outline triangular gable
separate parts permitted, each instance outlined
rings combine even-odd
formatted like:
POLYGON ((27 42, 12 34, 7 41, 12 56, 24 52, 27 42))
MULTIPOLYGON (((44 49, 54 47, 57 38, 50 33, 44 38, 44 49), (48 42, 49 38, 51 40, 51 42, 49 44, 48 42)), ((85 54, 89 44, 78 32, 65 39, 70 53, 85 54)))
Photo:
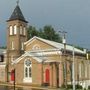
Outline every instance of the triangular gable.
MULTIPOLYGON (((38 37, 34 36, 33 38, 24 43, 27 47, 29 45, 33 42, 35 42, 33 41, 37 39, 47 44, 56 48, 56 49, 60 49, 60 50, 64 49, 64 44, 52 41, 48 40, 38 37)), ((74 47, 74 51, 77 53, 85 54, 85 52, 79 49, 75 48, 74 47)), ((69 45, 66 45, 66 50, 73 51, 73 46, 69 45)))
MULTIPOLYGON (((25 52, 25 54, 24 54, 12 62, 12 64, 16 63, 15 64, 19 62, 24 58, 28 56, 29 56, 34 59, 38 62, 42 63, 40 62, 44 61, 44 63, 47 59, 48 60, 48 57, 46 56, 56 55, 60 55, 58 56, 62 55, 62 52, 61 51, 57 49, 52 49, 54 50, 45 50, 31 51, 25 52)), ((50 60, 50 57, 49 59, 50 60)))
POLYGON ((55 42, 48 40, 35 36, 23 44, 27 46, 34 42, 36 40, 38 40, 45 43, 46 44, 53 47, 57 49, 58 48, 54 45, 52 44, 55 42))
POLYGON ((37 57, 36 57, 31 54, 27 52, 12 62, 12 65, 15 64, 19 63, 22 59, 28 56, 32 57, 34 59, 40 63, 44 60, 42 59, 41 59, 37 57))

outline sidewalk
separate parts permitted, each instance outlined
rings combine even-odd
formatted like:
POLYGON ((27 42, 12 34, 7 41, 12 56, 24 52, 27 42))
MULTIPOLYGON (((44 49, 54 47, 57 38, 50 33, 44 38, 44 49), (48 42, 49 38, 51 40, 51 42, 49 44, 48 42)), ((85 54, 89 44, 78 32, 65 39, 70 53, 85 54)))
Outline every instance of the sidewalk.
MULTIPOLYGON (((61 90, 63 89, 53 87, 49 87, 41 86, 36 86, 24 85, 20 84, 22 85, 15 85, 15 87, 18 88, 23 88, 23 90, 61 90)), ((6 86, 13 87, 14 85, 9 83, 0 82, 0 86, 6 86)))

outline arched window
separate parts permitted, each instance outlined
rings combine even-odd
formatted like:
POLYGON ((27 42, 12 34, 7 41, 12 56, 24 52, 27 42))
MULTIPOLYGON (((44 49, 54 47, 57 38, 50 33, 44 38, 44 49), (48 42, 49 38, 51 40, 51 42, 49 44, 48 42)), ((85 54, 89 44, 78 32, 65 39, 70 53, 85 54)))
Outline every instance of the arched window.
POLYGON ((17 34, 17 27, 18 26, 14 25, 14 34, 17 34))
POLYGON ((25 77, 28 77, 28 68, 26 66, 25 71, 25 77))
POLYGON ((32 64, 30 60, 28 58, 26 61, 25 59, 24 66, 24 82, 32 82, 32 64))
POLYGON ((14 81, 15 79, 15 71, 13 69, 11 72, 11 81, 14 81))
POLYGON ((24 33, 22 34, 26 35, 26 28, 24 26, 24 33))
POLYGON ((13 35, 13 27, 11 25, 9 28, 9 34, 12 35, 13 35))
POLYGON ((40 50, 40 46, 41 45, 35 44, 32 49, 35 50, 40 50))
POLYGON ((22 36, 23 32, 23 28, 24 27, 20 26, 20 33, 22 36))

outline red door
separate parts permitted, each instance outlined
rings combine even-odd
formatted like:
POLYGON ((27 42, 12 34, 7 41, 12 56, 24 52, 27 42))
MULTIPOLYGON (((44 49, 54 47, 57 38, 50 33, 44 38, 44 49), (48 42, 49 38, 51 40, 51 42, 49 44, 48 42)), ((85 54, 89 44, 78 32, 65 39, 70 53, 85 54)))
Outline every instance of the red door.
POLYGON ((11 81, 14 81, 14 70, 12 70, 11 73, 11 81))
POLYGON ((50 74, 49 69, 46 69, 45 74, 45 82, 48 83, 50 82, 50 74))

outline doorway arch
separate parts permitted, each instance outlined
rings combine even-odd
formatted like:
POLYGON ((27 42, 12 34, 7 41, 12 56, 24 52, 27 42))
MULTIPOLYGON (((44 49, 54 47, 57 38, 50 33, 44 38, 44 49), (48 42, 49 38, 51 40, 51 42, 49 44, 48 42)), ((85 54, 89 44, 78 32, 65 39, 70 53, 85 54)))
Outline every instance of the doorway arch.
POLYGON ((50 80, 50 73, 49 69, 46 69, 45 72, 45 84, 46 82, 49 86, 50 80))
POLYGON ((14 81, 15 79, 14 73, 15 73, 13 69, 11 72, 11 81, 14 81))

